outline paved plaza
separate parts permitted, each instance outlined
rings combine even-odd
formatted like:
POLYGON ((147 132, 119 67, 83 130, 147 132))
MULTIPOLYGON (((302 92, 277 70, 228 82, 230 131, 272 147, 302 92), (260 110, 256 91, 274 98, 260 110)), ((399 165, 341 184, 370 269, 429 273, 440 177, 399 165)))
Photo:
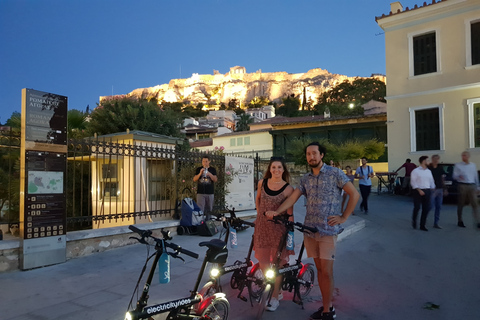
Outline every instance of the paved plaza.
MULTIPOLYGON (((338 320, 378 319, 387 320, 422 319, 478 319, 480 314, 480 231, 474 228, 470 208, 466 208, 464 214, 467 228, 463 229, 456 226, 456 206, 445 204, 440 221, 441 230, 431 228, 428 232, 411 229, 410 217, 413 205, 410 197, 375 194, 371 196, 369 215, 358 212, 348 221, 347 232, 338 245, 335 266, 335 304, 338 320), (439 305, 439 309, 430 310, 423 307, 429 302, 439 305)), ((146 249, 141 245, 133 245, 71 260, 63 264, 27 271, 18 271, 0 274, 0 320, 84 319, 123 319, 134 286, 146 256, 146 249)), ((150 302, 159 302, 185 297, 193 286, 201 261, 185 257, 185 264, 179 260, 172 260, 171 283, 159 284, 156 277, 151 289, 150 302)), ((320 306, 320 293, 317 283, 305 304, 305 309, 290 301, 292 294, 287 292, 276 312, 264 314, 264 319, 305 319, 320 306)), ((222 282, 231 305, 230 320, 252 319, 254 311, 249 304, 236 298, 237 291, 229 288, 230 276, 226 275, 222 282)), ((239 233, 239 248, 230 250, 229 263, 245 257, 253 229, 248 229, 239 233)), ((210 238, 196 236, 175 236, 173 242, 202 255, 206 251, 197 244, 210 238)), ((301 199, 295 207, 295 217, 302 222, 305 208, 301 199)), ((302 236, 296 233, 295 240, 298 249, 302 236)), ((432 212, 428 220, 427 228, 433 226, 432 212)))

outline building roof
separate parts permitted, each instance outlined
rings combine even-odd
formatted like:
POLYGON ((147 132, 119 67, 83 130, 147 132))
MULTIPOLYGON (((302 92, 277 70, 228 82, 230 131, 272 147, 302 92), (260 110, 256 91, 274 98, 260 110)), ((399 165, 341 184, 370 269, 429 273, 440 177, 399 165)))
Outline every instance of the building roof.
POLYGON ((112 138, 112 140, 130 139, 147 141, 152 142, 166 143, 175 144, 176 142, 183 143, 184 139, 165 135, 154 133, 137 130, 128 130, 125 132, 121 132, 97 136, 98 139, 112 138))
POLYGON ((206 139, 202 139, 197 141, 193 141, 189 142, 190 146, 190 147, 195 148, 201 147, 212 146, 213 144, 213 140, 212 138, 208 138, 206 139))
POLYGON ((257 133, 268 132, 272 130, 270 128, 266 128, 264 129, 254 130, 244 131, 240 131, 228 133, 226 133, 218 136, 216 137, 220 137, 244 135, 247 133, 253 133, 251 134, 257 133))
POLYGON ((199 125, 189 124, 182 129, 182 132, 191 134, 192 133, 213 133, 218 131, 218 128, 216 127, 211 127, 199 125))
POLYGON ((363 119, 373 118, 382 115, 386 116, 386 112, 380 112, 382 113, 378 113, 366 115, 346 116, 334 116, 327 118, 325 118, 322 116, 296 117, 297 118, 288 118, 289 120, 281 123, 273 124, 273 126, 277 127, 294 124, 306 123, 325 122, 339 120, 360 119, 365 118, 363 119))
POLYGON ((400 9, 399 9, 395 12, 390 11, 389 14, 382 14, 382 16, 379 16, 375 17, 376 22, 377 21, 384 18, 399 14, 415 10, 429 6, 434 5, 438 3, 448 1, 446 0, 441 0, 435 1, 437 0, 432 0, 431 3, 427 4, 427 2, 423 2, 423 5, 421 6, 416 5, 412 8, 406 7, 403 11, 400 9))

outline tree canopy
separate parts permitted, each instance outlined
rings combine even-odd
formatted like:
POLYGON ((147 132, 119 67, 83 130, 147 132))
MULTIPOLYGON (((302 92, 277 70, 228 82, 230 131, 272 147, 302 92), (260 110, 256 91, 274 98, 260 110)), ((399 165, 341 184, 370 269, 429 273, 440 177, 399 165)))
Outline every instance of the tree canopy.
POLYGON ((318 114, 323 114, 326 108, 328 108, 332 116, 337 115, 341 116, 350 115, 359 115, 363 114, 363 108, 360 106, 372 100, 385 102, 386 86, 384 82, 374 78, 358 78, 351 82, 346 80, 334 87, 330 90, 325 92, 318 97, 318 101, 314 108, 315 112, 318 114))
POLYGON ((100 135, 118 132, 123 132, 128 129, 133 130, 139 130, 171 136, 178 137, 183 137, 178 124, 181 123, 181 113, 177 112, 175 107, 169 107, 165 109, 160 108, 155 100, 140 100, 133 98, 123 97, 121 98, 104 100, 98 104, 98 107, 91 113, 88 125, 88 130, 91 134, 96 133, 100 135))
POLYGON ((284 104, 280 105, 276 111, 276 115, 281 115, 287 117, 295 117, 299 115, 300 100, 293 95, 291 95, 287 97, 282 99, 283 103, 284 104))

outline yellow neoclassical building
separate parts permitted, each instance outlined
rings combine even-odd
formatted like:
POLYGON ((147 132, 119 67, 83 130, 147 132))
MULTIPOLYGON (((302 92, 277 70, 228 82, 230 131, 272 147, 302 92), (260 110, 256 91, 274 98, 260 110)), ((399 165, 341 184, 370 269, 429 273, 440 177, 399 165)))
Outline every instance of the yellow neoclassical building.
POLYGON ((422 155, 440 154, 442 162, 459 162, 461 151, 468 150, 473 154, 471 159, 480 166, 480 0, 447 0, 439 1, 431 0, 413 8, 403 7, 400 2, 391 3, 391 12, 376 18, 378 25, 385 31, 387 91, 387 120, 389 169, 395 170, 409 157, 415 162, 422 155))

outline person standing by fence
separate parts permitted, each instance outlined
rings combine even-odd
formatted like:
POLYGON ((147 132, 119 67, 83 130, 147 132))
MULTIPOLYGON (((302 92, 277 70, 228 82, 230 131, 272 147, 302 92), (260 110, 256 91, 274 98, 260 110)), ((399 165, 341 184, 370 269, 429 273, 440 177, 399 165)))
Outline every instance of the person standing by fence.
POLYGON ((210 213, 213 211, 214 195, 214 183, 218 180, 217 175, 216 169, 210 166, 210 159, 208 155, 204 155, 202 158, 202 166, 197 168, 193 181, 197 183, 197 203, 204 213, 207 221, 210 217, 210 213))

